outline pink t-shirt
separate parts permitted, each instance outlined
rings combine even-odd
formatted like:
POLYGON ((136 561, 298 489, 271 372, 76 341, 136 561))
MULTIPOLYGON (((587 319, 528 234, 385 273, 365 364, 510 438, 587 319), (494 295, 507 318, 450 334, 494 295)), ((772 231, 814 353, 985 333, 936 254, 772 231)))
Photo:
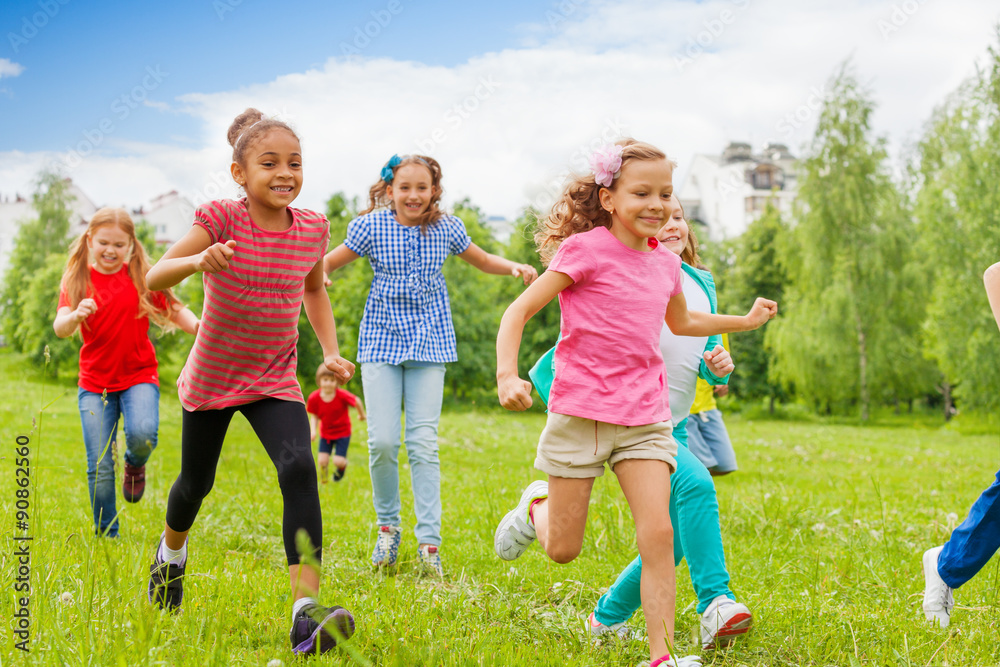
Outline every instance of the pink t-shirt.
POLYGON ((648 252, 634 250, 620 243, 605 226, 571 236, 563 241, 548 269, 568 275, 575 282, 559 294, 561 313, 561 338, 555 354, 555 379, 552 386, 549 407, 552 412, 626 426, 646 425, 670 419, 665 367, 658 345, 669 299, 682 291, 681 259, 650 238, 648 252))

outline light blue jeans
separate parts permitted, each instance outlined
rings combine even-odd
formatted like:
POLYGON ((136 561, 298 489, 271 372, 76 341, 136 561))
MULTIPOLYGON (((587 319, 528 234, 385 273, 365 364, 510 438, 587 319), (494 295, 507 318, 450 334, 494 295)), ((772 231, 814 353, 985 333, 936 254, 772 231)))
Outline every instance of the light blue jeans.
POLYGON ((401 506, 399 488, 398 452, 403 432, 401 420, 405 412, 405 442, 414 496, 414 506, 417 522, 415 532, 419 544, 440 545, 441 516, 440 475, 437 434, 441 410, 445 372, 445 364, 406 361, 399 365, 380 363, 363 363, 361 370, 367 415, 369 454, 374 506, 378 525, 399 526, 401 506))
POLYGON ((735 453, 722 417, 722 413, 717 408, 690 415, 687 421, 690 451, 711 471, 718 473, 726 473, 738 470, 735 453))
MULTIPOLYGON (((686 556, 693 586, 698 600, 697 611, 702 614, 716 597, 723 596, 736 599, 729 587, 730 578, 726 566, 720 529, 718 501, 713 481, 707 469, 687 447, 682 425, 678 425, 675 432, 678 437, 677 470, 670 476, 671 490, 669 511, 674 535, 674 551, 675 563, 680 563, 686 556)), ((637 557, 620 574, 613 585, 599 600, 595 609, 595 617, 600 622, 607 625, 627 621, 641 605, 640 583, 642 568, 641 558, 637 557)))
POLYGON ((111 443, 118 441, 116 437, 119 418, 124 415, 125 447, 123 458, 131 466, 143 466, 157 445, 159 389, 156 384, 142 383, 121 391, 107 393, 105 405, 100 394, 78 389, 78 402, 86 451, 88 483, 96 534, 117 537, 119 527, 116 509, 116 492, 114 462, 111 443))

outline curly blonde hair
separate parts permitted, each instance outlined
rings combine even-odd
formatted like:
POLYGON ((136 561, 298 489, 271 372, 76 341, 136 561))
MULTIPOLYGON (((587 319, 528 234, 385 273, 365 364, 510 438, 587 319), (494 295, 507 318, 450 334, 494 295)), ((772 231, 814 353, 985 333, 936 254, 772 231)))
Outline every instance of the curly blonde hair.
MULTIPOLYGON (((554 204, 548 216, 539 220, 534 237, 543 265, 548 265, 562 242, 571 235, 588 231, 600 225, 610 229, 612 224, 611 214, 601 206, 599 195, 602 186, 597 184, 593 172, 573 178, 567 185, 558 201, 554 204)), ((622 148, 622 168, 631 160, 662 160, 668 158, 664 152, 650 144, 627 138, 615 143, 622 148)), ((619 182, 617 177, 608 189, 613 191, 619 182)))
MULTIPOLYGON (((439 163, 431 157, 420 155, 406 155, 401 157, 399 164, 392 168, 393 178, 403 166, 414 164, 427 168, 431 175, 432 183, 432 195, 428 210, 421 216, 420 223, 421 228, 425 230, 426 226, 438 220, 443 214, 439 206, 443 191, 441 184, 442 178, 442 171, 439 163)), ((393 184, 380 178, 370 189, 368 207, 358 215, 364 215, 378 208, 388 208, 394 211, 394 203, 387 193, 387 188, 393 184)))

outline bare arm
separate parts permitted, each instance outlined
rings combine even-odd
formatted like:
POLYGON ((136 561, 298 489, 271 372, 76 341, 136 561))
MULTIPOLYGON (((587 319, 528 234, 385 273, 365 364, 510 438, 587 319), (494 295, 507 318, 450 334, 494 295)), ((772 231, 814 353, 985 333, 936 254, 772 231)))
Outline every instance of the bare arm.
POLYGON ((192 335, 196 335, 199 327, 200 321, 191 310, 181 304, 177 304, 171 311, 170 320, 180 328, 184 332, 192 335))
POLYGON ((667 309, 665 320, 672 333, 676 335, 697 336, 709 336, 715 334, 730 333, 757 329, 777 314, 777 303, 758 297, 748 314, 743 316, 720 315, 688 310, 683 293, 670 298, 667 309))
POLYGON ((342 383, 346 383, 354 374, 354 364, 340 356, 335 323, 329 296, 324 284, 323 260, 316 263, 305 279, 303 303, 307 317, 323 350, 325 364, 338 378, 342 383))
POLYGON ((317 436, 319 432, 318 425, 318 417, 312 413, 308 413, 309 420, 310 424, 310 440, 316 440, 317 436))
POLYGON ((510 275, 522 278, 525 285, 529 285, 538 278, 537 270, 529 264, 519 264, 494 254, 488 253, 474 243, 470 243, 469 247, 462 253, 457 256, 481 271, 495 275, 510 275))
POLYGON ((323 260, 323 270, 326 275, 358 259, 361 256, 350 250, 346 245, 342 244, 331 251, 327 253, 323 260))
POLYGON ((216 273, 227 269, 232 258, 237 244, 233 239, 224 243, 212 243, 208 231, 198 225, 193 225, 182 239, 169 248, 163 256, 149 271, 146 276, 147 286, 152 291, 167 289, 176 285, 189 276, 197 272, 216 273))
POLYGON ((993 264, 985 271, 984 278, 984 282, 991 309, 999 328, 1000 326, 1000 263, 993 264))
POLYGON ((62 307, 57 310, 57 315, 53 323, 53 328, 58 338, 65 338, 72 335, 83 321, 97 310, 96 302, 90 298, 84 298, 78 305, 76 309, 72 309, 66 306, 62 307))
POLYGON ((358 412, 359 418, 362 422, 367 420, 367 415, 361 398, 356 396, 356 403, 355 408, 358 412))
POLYGON ((497 376, 499 400, 504 407, 510 410, 521 411, 531 406, 532 402, 530 395, 531 384, 519 378, 517 368, 518 354, 524 326, 530 318, 553 299, 560 292, 574 283, 567 274, 554 271, 547 271, 535 281, 506 309, 501 321, 497 341, 497 376))

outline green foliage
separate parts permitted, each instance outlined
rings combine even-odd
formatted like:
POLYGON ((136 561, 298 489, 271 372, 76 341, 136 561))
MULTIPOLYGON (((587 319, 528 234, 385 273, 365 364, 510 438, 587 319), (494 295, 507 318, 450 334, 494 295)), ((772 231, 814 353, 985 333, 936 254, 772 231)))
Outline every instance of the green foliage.
POLYGON ((770 323, 764 339, 774 352, 773 376, 825 408, 860 405, 862 417, 866 418, 879 387, 892 387, 891 391, 910 393, 927 385, 917 343, 899 340, 917 335, 910 327, 923 316, 916 274, 906 269, 913 257, 911 238, 914 232, 897 189, 890 176, 884 139, 871 137, 870 125, 874 104, 846 66, 829 83, 830 95, 822 108, 809 156, 804 162, 804 176, 799 194, 800 213, 793 237, 789 267, 791 283, 787 291, 781 320, 770 323))
POLYGON ((929 288, 924 349, 966 406, 994 409, 1000 404, 1000 396, 994 389, 1000 385, 1000 370, 997 331, 982 284, 983 271, 999 259, 1000 235, 1000 162, 1000 36, 998 28, 997 44, 991 51, 988 66, 959 89, 936 110, 919 145, 919 161, 914 170, 914 184, 918 191, 915 205, 922 261, 920 270, 929 288))
MULTIPOLYGON (((745 233, 734 242, 732 264, 723 274, 723 283, 717 285, 719 293, 719 312, 730 314, 741 314, 748 311, 758 296, 778 301, 780 310, 784 300, 784 291, 788 280, 785 262, 789 231, 777 208, 769 201, 760 217, 749 225, 745 233)), ((772 358, 763 345, 766 328, 730 335, 731 350, 737 369, 729 383, 733 393, 742 398, 752 400, 765 397, 783 401, 789 398, 780 383, 771 380, 771 369, 772 358)))
MULTIPOLYGON (((68 191, 68 182, 58 173, 45 171, 38 176, 36 191, 33 195, 33 205, 38 216, 33 220, 23 220, 18 230, 0 290, 0 326, 8 343, 18 350, 29 352, 37 348, 38 341, 23 337, 36 329, 32 326, 21 327, 26 296, 29 284, 39 271, 50 264, 49 259, 52 254, 61 255, 64 264, 68 245, 72 196, 68 191)), ((56 314, 54 307, 50 315, 50 325, 56 314)), ((61 271, 56 279, 57 295, 61 271)), ((35 290, 34 294, 41 296, 41 290, 35 290)), ((38 309, 30 304, 33 312, 37 313, 38 309)))
POLYGON ((20 343, 20 350, 28 355, 32 362, 41 367, 45 366, 45 348, 49 349, 49 362, 46 368, 49 375, 56 376, 60 368, 75 367, 82 341, 78 334, 64 339, 57 337, 53 329, 53 322, 57 313, 61 278, 65 268, 65 254, 54 254, 48 256, 46 263, 32 274, 24 290, 17 298, 20 315, 20 320, 15 331, 15 337, 20 343))

